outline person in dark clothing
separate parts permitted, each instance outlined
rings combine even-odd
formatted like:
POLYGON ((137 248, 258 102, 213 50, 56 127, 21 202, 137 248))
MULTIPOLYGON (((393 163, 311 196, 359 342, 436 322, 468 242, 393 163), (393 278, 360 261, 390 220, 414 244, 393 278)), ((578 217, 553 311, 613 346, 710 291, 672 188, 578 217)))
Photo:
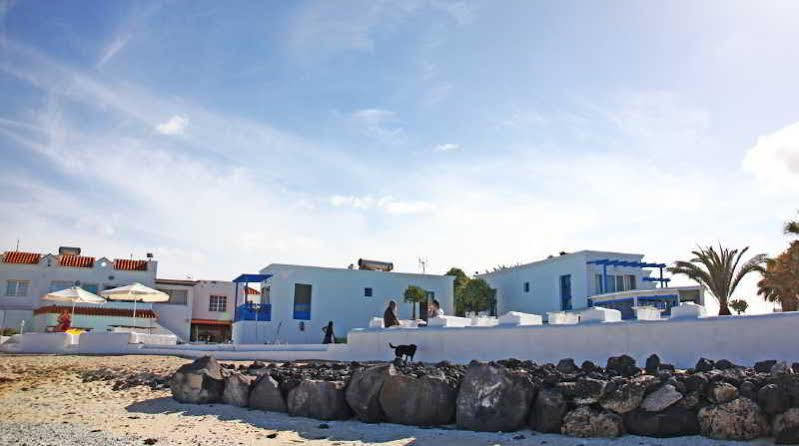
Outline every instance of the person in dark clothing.
POLYGON ((396 309, 397 305, 395 301, 391 300, 387 308, 384 313, 384 327, 386 328, 394 326, 399 326, 400 324, 396 314, 396 309))
POLYGON ((333 321, 329 321, 326 327, 323 327, 322 330, 325 333, 324 337, 323 344, 328 344, 335 343, 335 339, 333 327, 333 321))

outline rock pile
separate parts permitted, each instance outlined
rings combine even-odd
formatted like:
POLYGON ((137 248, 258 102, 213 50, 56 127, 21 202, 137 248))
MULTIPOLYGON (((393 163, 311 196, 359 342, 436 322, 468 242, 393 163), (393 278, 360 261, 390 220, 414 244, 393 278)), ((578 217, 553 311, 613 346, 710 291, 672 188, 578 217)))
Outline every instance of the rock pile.
POLYGON ((170 377, 148 372, 130 373, 125 373, 115 370, 101 369, 82 372, 80 375, 82 382, 105 381, 113 381, 112 390, 123 390, 138 386, 146 386, 154 390, 170 388, 170 377))
POLYGON ((668 437, 699 434, 721 440, 747 440, 772 435, 779 444, 799 443, 799 364, 790 365, 777 361, 763 361, 748 369, 728 361, 701 358, 693 369, 677 370, 653 354, 641 370, 633 358, 625 355, 609 358, 605 367, 586 361, 579 365, 567 358, 554 365, 511 359, 493 362, 473 362, 466 366, 444 362, 436 364, 337 363, 323 362, 268 364, 258 362, 236 369, 206 356, 181 367, 171 379, 172 396, 180 402, 202 403, 223 402, 240 406, 326 420, 346 419, 354 416, 364 422, 386 422, 423 426, 455 424, 462 429, 506 432, 528 427, 540 432, 556 432, 578 437, 616 437, 628 433, 656 437, 668 437))

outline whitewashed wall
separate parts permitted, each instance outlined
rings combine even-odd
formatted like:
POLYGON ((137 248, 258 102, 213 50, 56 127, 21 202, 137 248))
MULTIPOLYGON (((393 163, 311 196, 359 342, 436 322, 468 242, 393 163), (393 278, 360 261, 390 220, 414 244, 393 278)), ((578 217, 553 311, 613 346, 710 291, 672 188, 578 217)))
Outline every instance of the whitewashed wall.
MULTIPOLYGON (((477 276, 486 280, 489 285, 497 290, 497 313, 503 314, 509 311, 515 311, 539 314, 561 310, 560 276, 571 275, 572 309, 587 308, 587 297, 601 292, 595 285, 595 274, 603 274, 602 266, 587 265, 587 261, 608 258, 632 261, 639 261, 644 257, 639 254, 630 254, 596 251, 581 251, 564 255, 477 276), (530 282, 530 292, 524 292, 524 282, 530 282)), ((636 275, 636 289, 654 289, 654 283, 642 281, 643 277, 649 276, 649 271, 638 268, 622 267, 608 267, 608 275, 636 275)))
POLYGON ((799 312, 744 316, 720 316, 697 319, 656 321, 638 321, 568 325, 548 325, 520 327, 417 328, 396 328, 379 330, 365 329, 350 332, 348 338, 349 354, 353 360, 388 360, 394 356, 387 343, 418 345, 416 360, 433 362, 444 360, 455 362, 467 362, 473 359, 490 360, 509 358, 529 359, 539 363, 557 361, 568 356, 577 361, 591 360, 604 364, 609 356, 628 354, 642 363, 651 353, 657 353, 663 361, 685 368, 692 367, 700 357, 725 358, 737 363, 750 365, 759 360, 768 359, 799 361, 799 349, 792 334, 799 330, 799 312))
MULTIPOLYGON (((232 321, 234 317, 236 300, 235 293, 235 286, 234 282, 224 281, 200 280, 194 287, 194 301, 192 313, 192 319, 200 319, 226 321, 232 321), (227 296, 225 312, 209 311, 210 297, 212 295, 227 296)), ((243 284, 239 286, 240 296, 244 295, 241 292, 243 284)))
MULTIPOLYGON (((799 352, 793 335, 799 328, 799 312, 746 316, 728 316, 662 321, 639 321, 556 326, 552 325, 521 327, 441 328, 358 330, 349 332, 348 344, 326 345, 180 345, 176 346, 142 345, 115 347, 102 344, 102 336, 92 338, 97 343, 80 346, 79 353, 159 354, 197 357, 209 354, 221 359, 236 360, 285 360, 308 359, 341 360, 392 360, 393 352, 387 344, 416 344, 418 348, 416 360, 429 362, 448 361, 465 363, 473 359, 490 360, 510 358, 529 359, 539 363, 554 362, 569 356, 577 361, 592 360, 604 366, 609 356, 630 354, 642 365, 649 354, 657 353, 663 360, 681 368, 692 368, 700 357, 729 360, 742 365, 751 365, 760 360, 770 359, 799 361, 799 352)), ((64 353, 64 340, 56 334, 32 333, 25 342, 2 344, 0 351, 19 352, 64 353), (50 340, 59 341, 60 345, 51 345, 50 340)))
POLYGON ((152 305, 153 310, 158 314, 158 323, 162 326, 173 332, 177 337, 186 342, 190 340, 190 332, 193 306, 195 302, 194 291, 194 286, 177 284, 159 283, 157 281, 156 286, 158 290, 185 290, 187 294, 187 300, 185 304, 167 303, 157 303, 152 305))
POLYGON ((366 325, 372 317, 382 317, 389 300, 397 300, 400 319, 411 319, 411 305, 403 302, 401 297, 408 286, 415 285, 435 293, 435 298, 440 302, 445 313, 452 314, 454 305, 453 288, 454 276, 445 276, 402 273, 272 264, 260 272, 274 275, 268 281, 271 288, 272 319, 263 335, 268 340, 279 338, 282 342, 307 344, 321 342, 323 338, 322 327, 332 320, 337 337, 344 337, 349 330, 366 325), (304 321, 304 330, 300 329, 300 321, 293 318, 294 288, 297 283, 312 285, 311 310, 311 321, 304 321), (372 287, 372 297, 363 296, 365 287, 372 287), (278 337, 276 327, 282 322, 278 337))

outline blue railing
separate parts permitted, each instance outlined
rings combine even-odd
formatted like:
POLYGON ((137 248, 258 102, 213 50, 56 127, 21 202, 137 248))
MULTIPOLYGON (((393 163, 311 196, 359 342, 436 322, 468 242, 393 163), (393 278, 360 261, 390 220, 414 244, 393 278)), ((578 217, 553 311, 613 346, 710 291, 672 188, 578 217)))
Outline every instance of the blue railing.
POLYGON ((271 321, 271 304, 258 304, 249 302, 236 308, 235 321, 271 321))

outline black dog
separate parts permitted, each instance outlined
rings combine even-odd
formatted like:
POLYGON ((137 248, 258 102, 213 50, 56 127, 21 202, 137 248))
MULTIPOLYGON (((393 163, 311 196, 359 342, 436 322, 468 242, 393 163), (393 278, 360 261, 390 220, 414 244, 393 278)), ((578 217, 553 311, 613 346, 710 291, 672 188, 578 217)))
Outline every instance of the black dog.
POLYGON ((395 350, 395 355, 397 359, 405 360, 405 362, 412 361, 418 347, 415 344, 394 346, 393 344, 389 343, 389 346, 395 350))

